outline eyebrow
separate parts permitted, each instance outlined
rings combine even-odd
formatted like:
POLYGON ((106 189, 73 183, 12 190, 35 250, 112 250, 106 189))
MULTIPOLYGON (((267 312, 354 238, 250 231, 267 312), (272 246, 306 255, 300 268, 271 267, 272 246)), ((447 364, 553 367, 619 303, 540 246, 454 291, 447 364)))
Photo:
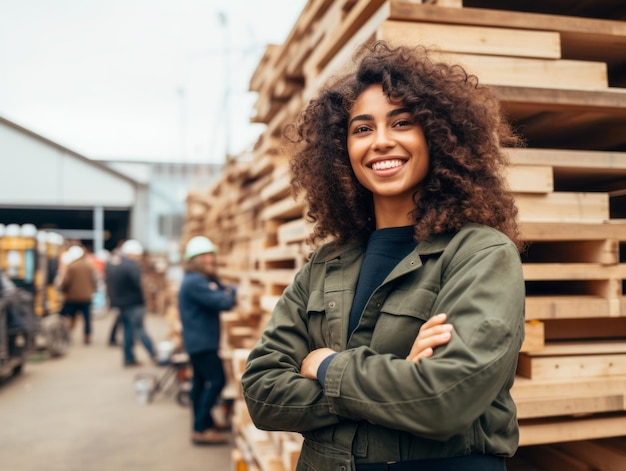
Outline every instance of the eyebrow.
MULTIPOLYGON (((370 121, 374 119, 373 115, 365 114, 361 114, 363 115, 358 115, 349 120, 348 128, 356 121, 370 121)), ((391 111, 387 113, 387 118, 393 117, 401 114, 410 112, 408 108, 398 108, 391 111)))

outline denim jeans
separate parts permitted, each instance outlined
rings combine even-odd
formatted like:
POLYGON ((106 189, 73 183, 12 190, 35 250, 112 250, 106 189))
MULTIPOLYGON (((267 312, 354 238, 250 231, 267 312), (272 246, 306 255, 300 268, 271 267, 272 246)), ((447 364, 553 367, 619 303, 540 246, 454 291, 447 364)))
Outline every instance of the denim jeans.
POLYGON ((124 328, 124 344, 123 348, 124 356, 124 364, 133 363, 136 361, 133 350, 135 339, 139 339, 146 349, 152 359, 156 356, 152 341, 148 335, 144 328, 144 319, 145 307, 141 305, 129 307, 120 308, 120 316, 122 324, 124 328))
POLYGON ((117 333, 121 325, 120 311, 114 313, 114 319, 110 329, 109 338, 109 345, 113 345, 117 344, 117 333))
POLYGON ((226 380, 222 361, 216 351, 212 350, 210 351, 203 351, 189 355, 193 371, 192 387, 190 395, 193 408, 193 430, 196 432, 202 432, 215 426, 211 411, 217 401, 225 385, 226 380))

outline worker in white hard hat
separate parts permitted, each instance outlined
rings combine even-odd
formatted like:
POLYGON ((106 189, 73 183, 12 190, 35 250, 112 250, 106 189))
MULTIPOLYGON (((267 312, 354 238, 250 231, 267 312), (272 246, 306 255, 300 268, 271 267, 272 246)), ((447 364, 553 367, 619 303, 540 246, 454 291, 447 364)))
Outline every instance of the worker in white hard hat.
POLYGON ((70 328, 73 330, 79 311, 83 318, 84 344, 88 346, 91 342, 92 320, 92 297, 97 288, 97 273, 93 264, 86 255, 83 247, 79 245, 74 245, 61 255, 62 267, 59 272, 59 290, 63 293, 64 301, 60 314, 68 320, 70 328))
POLYGON ((193 408, 193 418, 192 441, 199 445, 228 443, 228 437, 221 432, 227 428, 226 424, 217 424, 211 412, 218 401, 226 380, 222 361, 219 356, 220 334, 220 312, 232 308, 236 301, 236 287, 222 283, 217 272, 217 249, 211 240, 203 236, 196 236, 189 240, 185 247, 184 258, 186 262, 185 272, 179 292, 179 310, 183 329, 182 333, 184 347, 189 355, 193 371, 191 397, 193 408))
POLYGON ((105 267, 107 289, 111 307, 119 309, 119 317, 124 330, 123 357, 124 366, 130 367, 140 365, 136 358, 133 347, 136 339, 140 340, 154 364, 158 364, 153 343, 144 326, 145 304, 142 286, 140 262, 143 254, 143 247, 139 241, 131 239, 124 242, 120 249, 119 253, 112 257, 105 267))

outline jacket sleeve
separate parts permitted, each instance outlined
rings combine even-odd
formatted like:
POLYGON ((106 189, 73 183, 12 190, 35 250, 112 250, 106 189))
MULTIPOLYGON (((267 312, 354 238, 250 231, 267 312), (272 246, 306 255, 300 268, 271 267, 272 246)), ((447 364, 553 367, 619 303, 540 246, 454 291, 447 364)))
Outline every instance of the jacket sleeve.
POLYGON ((277 303, 262 336, 250 353, 244 373, 241 380, 245 399, 251 416, 256 426, 261 429, 303 432, 338 423, 338 417, 330 411, 328 402, 318 381, 306 378, 300 374, 300 368, 303 360, 309 351, 307 320, 308 279, 310 266, 308 263, 297 273, 293 283, 287 288, 277 303))
POLYGON ((64 271, 60 274, 59 286, 59 290, 63 293, 66 294, 71 283, 73 271, 71 271, 67 266, 64 271))
POLYGON ((234 306, 236 297, 236 289, 229 287, 225 288, 215 282, 209 282, 205 276, 195 276, 187 280, 185 290, 185 295, 188 299, 196 304, 208 309, 212 312, 228 310, 234 306))
MULTIPOLYGON (((364 420, 394 429, 406 431, 430 439, 445 440, 465 430, 490 407, 513 403, 507 398, 514 379, 517 359, 523 336, 525 290, 518 252, 511 243, 501 243, 476 249, 459 251, 451 258, 442 274, 441 288, 431 314, 443 312, 448 314, 448 321, 454 328, 451 340, 447 345, 437 347, 433 356, 416 363, 388 354, 379 354, 368 347, 360 347, 339 353, 330 364, 326 375, 325 388, 332 413, 355 420, 364 420)), ((515 409, 499 411, 515 418, 515 409)))
POLYGON ((98 287, 100 278, 100 275, 98 271, 95 266, 92 265, 91 270, 91 275, 90 279, 91 283, 91 288, 92 292, 94 292, 98 291, 98 287))

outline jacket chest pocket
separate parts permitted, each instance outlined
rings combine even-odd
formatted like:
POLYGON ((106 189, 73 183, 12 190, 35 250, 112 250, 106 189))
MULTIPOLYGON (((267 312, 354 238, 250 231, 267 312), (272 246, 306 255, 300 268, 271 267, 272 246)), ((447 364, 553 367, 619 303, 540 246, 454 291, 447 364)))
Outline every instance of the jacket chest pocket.
POLYGON ((379 317, 373 335, 370 346, 379 353, 390 353, 403 358, 408 355, 421 326, 431 317, 435 314, 432 310, 438 293, 433 289, 420 287, 410 289, 396 288, 387 298, 379 310, 379 317))
POLYGON ((308 331, 309 346, 310 350, 325 347, 332 347, 332 341, 331 332, 326 312, 327 308, 333 309, 334 305, 326 306, 325 304, 324 293, 320 291, 312 291, 309 297, 307 305, 308 331))

